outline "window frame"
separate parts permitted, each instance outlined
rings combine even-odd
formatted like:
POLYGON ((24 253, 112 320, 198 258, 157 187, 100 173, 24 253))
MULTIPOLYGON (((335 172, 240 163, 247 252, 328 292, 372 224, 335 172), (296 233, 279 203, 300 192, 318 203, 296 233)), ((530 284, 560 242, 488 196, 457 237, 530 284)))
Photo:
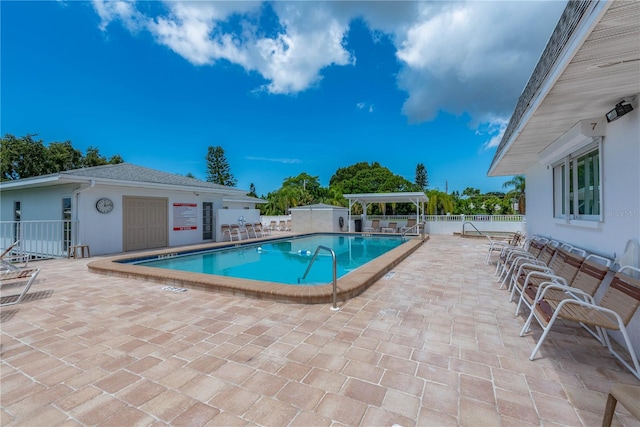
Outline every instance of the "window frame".
POLYGON ((560 223, 590 226, 604 221, 603 174, 603 137, 593 137, 590 141, 571 153, 559 159, 551 164, 552 178, 552 196, 553 200, 552 209, 553 218, 560 223), (597 180, 598 184, 598 214, 580 214, 580 202, 586 198, 579 198, 580 190, 578 176, 579 165, 578 160, 597 150, 598 172, 597 180))

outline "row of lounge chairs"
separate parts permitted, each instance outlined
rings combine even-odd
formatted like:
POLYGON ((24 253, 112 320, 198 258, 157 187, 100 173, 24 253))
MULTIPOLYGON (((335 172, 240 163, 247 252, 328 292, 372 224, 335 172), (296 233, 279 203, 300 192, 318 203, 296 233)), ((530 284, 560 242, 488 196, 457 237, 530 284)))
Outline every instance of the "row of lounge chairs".
MULTIPOLYGON (((519 336, 526 336, 535 320, 543 330, 529 358, 533 360, 556 321, 560 319, 577 323, 584 328, 605 347, 640 380, 640 365, 630 340, 626 327, 640 305, 640 269, 630 266, 622 266, 615 272, 610 270, 612 260, 593 254, 587 255, 586 251, 568 244, 540 237, 523 240, 521 245, 502 245, 495 273, 502 287, 510 291, 510 301, 517 301, 516 316, 526 307, 527 318, 519 336), (620 332, 630 357, 630 362, 616 352, 611 343, 607 330, 620 332), (599 302, 595 298, 595 292, 613 276, 599 302)), ((488 257, 497 249, 490 247, 488 257)))
POLYGON ((407 223, 403 226, 398 226, 398 222, 390 222, 385 226, 381 226, 380 219, 373 219, 370 226, 365 228, 363 231, 384 232, 396 233, 401 232, 412 231, 412 230, 418 233, 417 226, 417 222, 416 218, 408 218, 407 223))

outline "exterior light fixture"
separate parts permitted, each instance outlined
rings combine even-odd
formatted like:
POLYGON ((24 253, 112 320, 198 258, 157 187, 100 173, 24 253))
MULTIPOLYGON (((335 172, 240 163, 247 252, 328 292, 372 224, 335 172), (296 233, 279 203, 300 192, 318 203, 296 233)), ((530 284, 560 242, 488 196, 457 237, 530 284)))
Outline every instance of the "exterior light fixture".
POLYGON ((616 104, 615 108, 608 112, 606 115, 607 122, 611 122, 616 120, 626 114, 633 110, 632 104, 622 104, 625 102, 624 100, 617 104, 616 104))

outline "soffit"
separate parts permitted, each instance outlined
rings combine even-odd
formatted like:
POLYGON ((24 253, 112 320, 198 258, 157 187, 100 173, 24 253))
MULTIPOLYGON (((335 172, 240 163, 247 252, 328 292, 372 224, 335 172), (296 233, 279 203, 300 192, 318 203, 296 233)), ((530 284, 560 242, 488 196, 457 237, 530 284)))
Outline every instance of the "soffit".
POLYGON ((491 176, 522 174, 537 161, 540 152, 579 121, 604 115, 623 99, 629 101, 631 96, 640 94, 640 2, 631 2, 613 2, 602 18, 577 52, 552 88, 504 153, 502 157, 489 172, 491 176))

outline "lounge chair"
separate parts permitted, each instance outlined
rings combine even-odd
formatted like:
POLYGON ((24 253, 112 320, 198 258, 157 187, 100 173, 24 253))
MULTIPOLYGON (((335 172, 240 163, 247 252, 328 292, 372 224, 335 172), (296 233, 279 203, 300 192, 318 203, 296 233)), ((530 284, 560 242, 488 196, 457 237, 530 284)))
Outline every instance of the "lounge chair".
POLYGON ((496 264, 496 269, 494 274, 497 276, 499 281, 501 281, 503 276, 509 268, 508 264, 513 257, 530 254, 534 258, 536 258, 549 240, 539 236, 532 236, 534 237, 525 239, 521 247, 514 247, 506 246, 501 249, 501 252, 496 264))
POLYGON ((536 297, 543 287, 553 284, 561 285, 561 289, 555 288, 547 293, 547 298, 558 300, 573 296, 571 291, 576 289, 593 296, 604 279, 611 264, 611 260, 592 254, 586 257, 572 253, 568 253, 561 249, 557 257, 560 265, 554 268, 549 280, 545 280, 544 274, 533 276, 531 280, 526 280, 524 285, 519 284, 515 286, 520 295, 516 311, 518 316, 520 308, 523 304, 531 310, 536 297))
POLYGON ((1 270, 16 270, 20 268, 16 264, 17 262, 24 261, 25 263, 22 268, 27 267, 28 263, 28 257, 15 252, 18 247, 21 241, 17 240, 9 246, 0 254, 0 266, 1 270))
POLYGON ((532 319, 535 318, 542 327, 544 331, 537 343, 530 356, 530 360, 534 360, 536 355, 556 320, 561 319, 568 321, 577 322, 582 326, 603 345, 607 347, 612 355, 616 358, 640 380, 640 366, 627 332, 626 327, 640 305, 640 279, 635 279, 624 272, 639 273, 640 269, 629 266, 623 266, 614 276, 600 303, 596 303, 593 297, 585 293, 572 290, 573 295, 582 299, 567 298, 559 301, 546 298, 545 294, 555 287, 553 285, 545 286, 539 297, 535 302, 532 319), (613 348, 606 330, 615 330, 621 333, 631 359, 631 364, 620 356, 613 348))
POLYGON ((501 252, 505 247, 514 248, 519 247, 520 243, 522 239, 522 234, 519 232, 517 232, 504 239, 499 240, 494 238, 489 235, 486 235, 490 243, 489 244, 488 252, 484 263, 488 265, 492 254, 495 252, 501 252))
POLYGON ((377 232, 380 231, 380 220, 378 219, 373 219, 371 223, 371 231, 377 232))
POLYGON ((278 224, 277 229, 279 231, 285 231, 286 227, 286 224, 284 220, 280 220, 278 224))
POLYGON ((254 224, 250 223, 246 223, 244 226, 244 230, 246 231, 247 237, 248 238, 250 238, 250 234, 253 233, 256 238, 258 237, 257 232, 254 226, 254 224))
MULTIPOLYGON (((554 249, 548 245, 543 252, 540 258, 531 262, 527 260, 519 265, 517 272, 512 275, 508 287, 511 291, 510 301, 513 301, 516 294, 522 295, 523 291, 527 286, 534 287, 545 281, 560 282, 567 285, 573 280, 585 258, 586 251, 576 248, 569 250, 561 248, 554 249)), ((516 312, 516 316, 519 312, 520 300, 516 312)))
POLYGON ((387 226, 381 228, 381 231, 394 233, 397 232, 397 222, 389 222, 387 226), (390 230, 392 231, 389 231, 390 230))
POLYGON ((240 230, 238 225, 221 224, 221 230, 222 240, 224 240, 225 235, 228 235, 230 241, 233 241, 234 235, 239 240, 241 240, 240 230))
POLYGON ((287 220, 284 227, 284 231, 291 231, 291 220, 287 220))
POLYGON ((269 226, 268 226, 270 231, 277 231, 277 222, 275 220, 271 220, 269 226))
POLYGON ((525 263, 531 264, 546 265, 550 262, 557 249, 560 244, 556 241, 552 240, 542 244, 542 240, 532 241, 527 251, 521 251, 517 249, 512 250, 504 263, 504 269, 499 280, 501 279, 501 289, 505 287, 510 290, 510 286, 513 275, 517 273, 520 266, 525 263))
POLYGON ((416 218, 409 218, 407 219, 407 223, 406 225, 401 227, 400 231, 403 233, 407 231, 411 231, 412 229, 416 229, 414 230, 417 234, 419 231, 419 227, 416 227, 417 222, 416 218))
POLYGON ((10 300, 7 302, 0 303, 2 307, 20 303, 23 298, 27 293, 40 271, 40 269, 29 267, 30 268, 25 268, 6 270, 0 272, 0 288, 7 286, 18 286, 22 283, 22 290, 20 294, 6 295, 2 295, 1 300, 10 300))
POLYGON ((247 239, 249 238, 249 234, 247 229, 246 227, 242 227, 238 224, 230 224, 230 235, 234 235, 239 239, 237 240, 242 240, 242 235, 243 233, 247 235, 247 239))

